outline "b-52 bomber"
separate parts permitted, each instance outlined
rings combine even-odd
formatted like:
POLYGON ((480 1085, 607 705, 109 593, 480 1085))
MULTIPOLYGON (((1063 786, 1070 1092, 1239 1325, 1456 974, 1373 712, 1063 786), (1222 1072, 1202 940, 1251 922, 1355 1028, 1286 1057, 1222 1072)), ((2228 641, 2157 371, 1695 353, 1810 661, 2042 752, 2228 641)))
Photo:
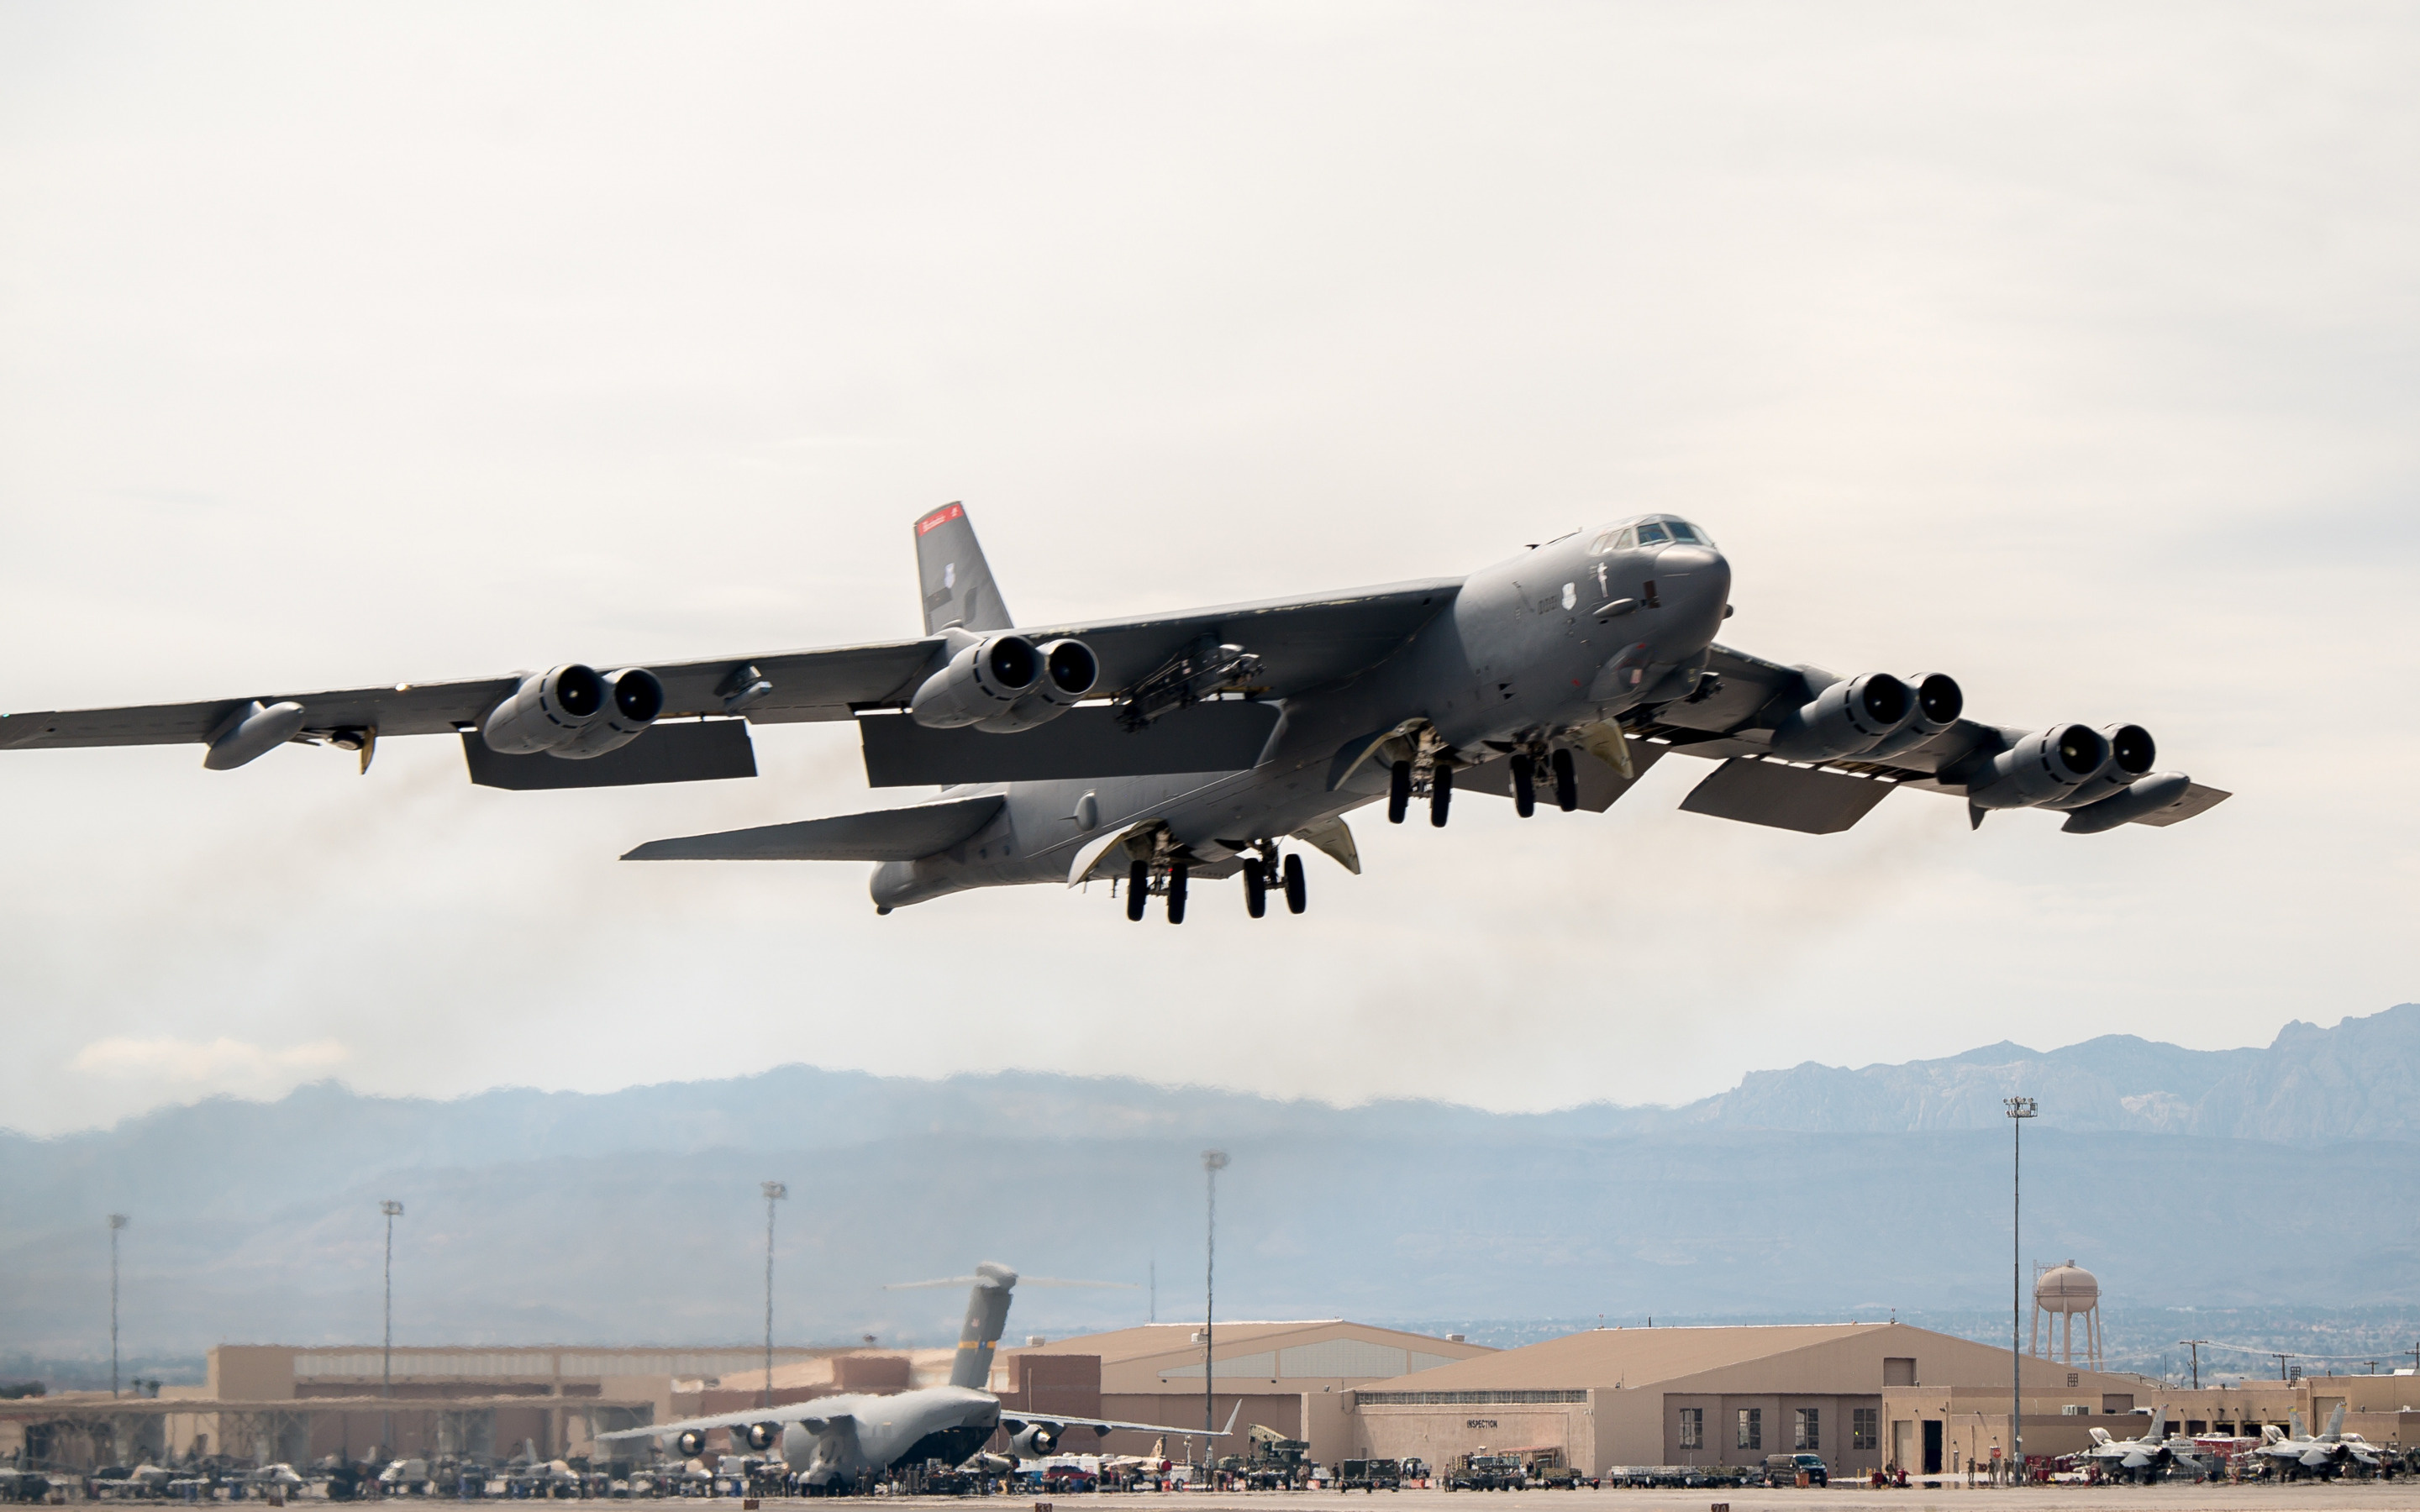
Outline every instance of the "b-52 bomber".
MULTIPOLYGON (((1091 1429, 1097 1439, 1118 1429, 1180 1435, 1202 1430, 1008 1409, 987 1389, 991 1365, 1019 1276, 1008 1267, 985 1262, 970 1278, 971 1290, 949 1383, 891 1395, 844 1395, 596 1435, 599 1441, 651 1439, 671 1443, 687 1458, 703 1453, 709 1430, 726 1429, 736 1443, 760 1452, 776 1450, 810 1491, 844 1491, 864 1477, 935 1459, 954 1468, 973 1458, 996 1431, 1005 1430, 1018 1458, 1038 1458, 1053 1453, 1070 1429, 1091 1429)), ((1206 1438, 1229 1437, 1242 1404, 1239 1397, 1224 1429, 1205 1433, 1206 1438)))
POLYGON ((1108 880, 1138 920, 1153 896, 1181 923, 1192 881, 1240 876, 1249 916, 1264 918, 1272 891, 1296 915, 1306 908, 1305 847, 1360 872, 1346 813, 1380 802, 1397 825, 1418 805, 1442 828, 1456 791, 1507 796, 1525 819, 1541 805, 1602 812, 1667 754, 1718 762, 1680 806, 1701 814, 1818 835, 1846 830, 1899 788, 1962 796, 1972 825, 1997 810, 2050 810, 2074 834, 2178 823, 2229 795, 2157 766, 2153 737, 2137 724, 2009 727, 1967 717, 1960 684, 1944 673, 1850 675, 1767 660, 1716 641, 1730 609, 1731 566, 1705 529, 1670 514, 1647 514, 1551 540, 1467 576, 1120 620, 1020 626, 1008 610, 963 505, 952 502, 914 523, 925 633, 908 640, 599 669, 579 662, 504 677, 0 717, 0 749, 200 742, 209 769, 235 769, 291 742, 356 751, 365 773, 381 737, 457 734, 473 782, 504 789, 564 789, 754 776, 751 724, 854 720, 873 787, 939 787, 938 796, 905 807, 653 841, 628 853, 632 860, 824 859, 876 862, 869 889, 877 912, 986 886, 1108 880))

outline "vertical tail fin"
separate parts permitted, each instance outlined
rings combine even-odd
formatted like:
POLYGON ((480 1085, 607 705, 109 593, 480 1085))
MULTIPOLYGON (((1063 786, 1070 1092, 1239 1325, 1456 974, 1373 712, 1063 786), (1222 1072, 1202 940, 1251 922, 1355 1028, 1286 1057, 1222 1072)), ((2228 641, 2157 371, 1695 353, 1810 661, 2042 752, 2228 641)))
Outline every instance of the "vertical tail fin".
POLYGON ((978 1264, 949 1384, 981 1390, 987 1389, 996 1346, 1002 1335, 1017 1276, 1016 1272, 992 1262, 978 1264))
POLYGON ((2348 1404, 2339 1401, 2335 1408, 2328 1422, 2324 1436, 2332 1440, 2341 1435, 2348 1404))
POLYGON ((1003 602, 962 503, 953 501, 915 522, 917 559, 925 632, 928 636, 953 624, 974 632, 1008 629, 1015 624, 1003 602))
POLYGON ((2164 1440, 2166 1436, 2167 1407, 2164 1404, 2155 1410, 2150 1423, 2144 1436, 2146 1439, 2164 1440))

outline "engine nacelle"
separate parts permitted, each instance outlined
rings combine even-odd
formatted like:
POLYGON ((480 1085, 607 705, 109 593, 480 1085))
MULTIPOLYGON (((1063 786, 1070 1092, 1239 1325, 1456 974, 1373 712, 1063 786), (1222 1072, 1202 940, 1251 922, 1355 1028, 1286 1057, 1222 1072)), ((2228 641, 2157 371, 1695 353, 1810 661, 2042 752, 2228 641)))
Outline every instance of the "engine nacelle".
POLYGON ((917 689, 910 703, 911 717, 923 727, 944 729, 973 725, 1003 714, 1033 689, 1043 676, 1043 657, 1030 640, 1013 634, 1001 634, 964 648, 917 689))
POLYGON ((532 674, 482 721, 481 735, 489 748, 503 755, 529 755, 560 748, 581 733, 602 711, 606 703, 606 685, 595 671, 582 664, 565 664, 543 673, 532 674))
POLYGON ((780 1423, 762 1422, 748 1426, 742 1436, 748 1449, 759 1452, 769 1451, 779 1443, 783 1430, 780 1423))
POLYGON ((1772 749, 1787 760, 1808 761, 1854 756, 1867 751, 1902 728, 1916 708, 1916 698, 1906 684, 1889 673, 1872 673, 1833 684, 1808 702, 1786 715, 1775 729, 1772 749))
POLYGON ((563 744, 552 748, 550 754, 566 759, 588 759, 620 748, 644 733, 663 711, 664 696, 660 682, 645 669, 627 669, 602 674, 608 696, 598 716, 563 744))
POLYGON ((681 1458, 694 1458, 703 1455, 706 1443, 705 1430, 690 1429, 679 1433, 672 1442, 681 1458))
POLYGON ((1904 680, 1912 690, 1914 705, 1906 720, 1897 732, 1861 754, 1867 759, 1879 761, 1919 746, 1947 732, 1962 715, 1962 690, 1953 678, 1938 672, 1912 676, 1904 680))
POLYGON ((1004 711, 976 722, 975 729, 989 733, 1010 733, 1047 722, 1071 709, 1092 691, 1098 679, 1098 659, 1086 644, 1072 638, 1049 641, 1038 648, 1043 671, 1031 690, 1004 711))
POLYGON ((2108 725, 2100 732, 2109 746, 2109 758, 2100 771, 2069 793, 2048 802, 2047 807, 2076 809, 2095 804, 2127 790, 2139 779, 2149 773, 2156 760, 2156 744, 2149 733, 2137 725, 2108 725))
POLYGON ((1970 803, 1981 809, 2024 808, 2050 804, 2071 793, 2101 772, 2110 760, 2110 743, 2105 736, 2079 723, 2053 727, 1996 754, 1966 785, 1970 803))
POLYGON ((1055 1452, 1058 1443, 1058 1435, 1042 1424, 1028 1425, 1011 1440, 1012 1450, 1019 1458, 1038 1458, 1047 1457, 1055 1452))

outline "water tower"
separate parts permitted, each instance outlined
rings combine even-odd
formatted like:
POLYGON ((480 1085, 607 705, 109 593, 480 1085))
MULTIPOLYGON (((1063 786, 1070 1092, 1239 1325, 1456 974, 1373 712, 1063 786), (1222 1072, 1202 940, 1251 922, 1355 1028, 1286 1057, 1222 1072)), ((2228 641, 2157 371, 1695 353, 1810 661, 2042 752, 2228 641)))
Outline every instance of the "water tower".
POLYGON ((2084 1319, 2086 1334, 2085 1365, 2097 1369, 2102 1362, 2102 1337, 2099 1309, 2100 1290, 2096 1276, 2069 1260, 2065 1264, 2040 1271, 2034 1286, 2033 1355, 2044 1358, 2061 1358, 2066 1365, 2076 1365, 2072 1326, 2079 1315, 2084 1319), (2044 1322, 2049 1321, 2053 1351, 2044 1352, 2044 1322))

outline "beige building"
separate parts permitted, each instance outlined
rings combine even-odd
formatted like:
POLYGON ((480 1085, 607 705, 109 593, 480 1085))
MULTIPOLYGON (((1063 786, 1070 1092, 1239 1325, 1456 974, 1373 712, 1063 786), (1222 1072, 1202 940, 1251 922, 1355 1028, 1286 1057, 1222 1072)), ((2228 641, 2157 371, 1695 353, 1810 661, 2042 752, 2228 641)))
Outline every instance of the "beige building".
MULTIPOLYGON (((1492 1355, 1498 1351, 1462 1341, 1335 1319, 1218 1323, 1208 1375, 1213 1416, 1221 1427, 1240 1405, 1235 1439, 1219 1443, 1218 1454, 1245 1454, 1245 1432, 1253 1424, 1311 1443, 1313 1458, 1330 1463, 1352 1453, 1350 1394, 1357 1385, 1492 1355)), ((1200 1324, 1147 1325, 1000 1351, 993 1384, 1010 1408, 1189 1427, 1203 1423, 1205 1371, 1200 1324)), ((1067 1442, 1069 1452, 1142 1453, 1151 1448, 1151 1436, 1121 1433, 1103 1441, 1067 1442)), ((1165 1445, 1171 1457, 1187 1458, 1187 1444, 1181 1440, 1165 1445)))
MULTIPOLYGON (((1416 1457, 1437 1468, 1471 1453, 1553 1449, 1567 1463, 1593 1475, 1621 1465, 1756 1465, 1774 1453, 1818 1453, 1837 1474, 1859 1474, 1893 1462, 1919 1471, 1928 1449, 1990 1454, 1986 1437, 1971 1448, 1925 1405, 1987 1397, 1996 1388, 2005 1418, 2011 1358, 2009 1350, 1894 1322, 1819 1325, 1599 1329, 1363 1386, 1351 1392, 1354 1450, 1386 1458, 1416 1457)), ((2097 1416, 2132 1411, 2143 1384, 2133 1379, 2026 1359, 2027 1407, 2055 1416, 2071 1407, 2097 1416)), ((2029 1425, 2028 1452, 2040 1452, 2029 1425)))

